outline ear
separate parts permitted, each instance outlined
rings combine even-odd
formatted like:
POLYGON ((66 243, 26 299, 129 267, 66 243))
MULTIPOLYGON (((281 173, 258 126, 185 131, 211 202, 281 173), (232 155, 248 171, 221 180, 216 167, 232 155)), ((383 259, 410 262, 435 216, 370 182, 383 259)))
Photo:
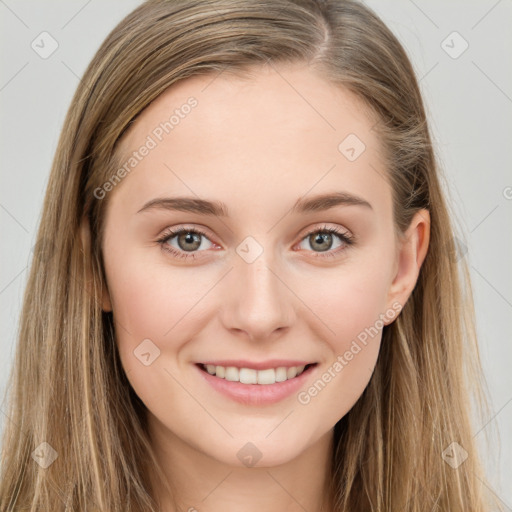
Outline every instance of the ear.
POLYGON ((388 307, 397 302, 403 307, 411 294, 416 284, 422 264, 426 256, 430 238, 430 215, 428 210, 422 209, 415 214, 409 226, 399 244, 393 275, 394 276, 388 294, 388 307))
MULTIPOLYGON (((91 235, 89 222, 87 217, 85 215, 82 219, 80 226, 80 235, 83 249, 87 254, 91 254, 91 235)), ((102 293, 102 310, 106 312, 112 311, 112 307, 110 297, 106 283, 104 283, 102 293)), ((93 277, 89 276, 89 281, 93 277)), ((91 289, 90 291, 91 295, 92 293, 91 289)), ((88 270, 91 271, 90 267, 88 270)))

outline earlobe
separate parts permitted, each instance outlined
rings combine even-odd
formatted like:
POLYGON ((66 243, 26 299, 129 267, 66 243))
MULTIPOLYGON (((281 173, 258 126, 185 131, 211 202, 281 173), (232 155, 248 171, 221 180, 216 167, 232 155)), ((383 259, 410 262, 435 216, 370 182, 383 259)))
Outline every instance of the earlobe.
POLYGON ((397 253, 397 262, 396 271, 388 293, 388 304, 399 302, 403 308, 416 284, 421 267, 425 259, 429 245, 430 235, 430 215, 428 210, 422 209, 415 214, 404 236, 397 253))

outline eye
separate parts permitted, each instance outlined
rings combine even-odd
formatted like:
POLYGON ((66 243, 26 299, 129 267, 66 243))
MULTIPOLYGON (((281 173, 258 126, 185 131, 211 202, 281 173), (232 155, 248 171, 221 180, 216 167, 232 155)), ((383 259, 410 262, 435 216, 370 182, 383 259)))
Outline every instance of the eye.
POLYGON ((195 258, 196 256, 195 252, 201 249, 205 249, 202 238, 206 239, 209 243, 213 245, 204 232, 197 228, 181 228, 174 230, 168 230, 157 242, 162 245, 162 249, 169 252, 174 256, 185 259, 188 258, 195 258))
POLYGON ((305 241, 312 248, 314 252, 324 253, 314 257, 331 257, 336 255, 347 247, 354 243, 354 237, 346 232, 342 232, 340 229, 331 227, 324 226, 320 229, 316 229, 308 232, 301 242, 302 245, 305 241), (336 238, 340 241, 337 245, 333 247, 336 238))
MULTIPOLYGON (((162 249, 170 253, 175 257, 183 259, 191 258, 193 259, 197 257, 196 253, 209 248, 215 245, 208 238, 206 233, 197 228, 178 228, 180 229, 168 230, 157 241, 162 247, 162 249), (202 239, 206 239, 210 245, 205 247, 202 239)), ((300 245, 306 242, 313 248, 313 252, 322 253, 326 254, 319 254, 314 257, 333 257, 354 243, 354 237, 348 233, 342 231, 337 228, 324 226, 320 229, 316 229, 308 232, 302 240, 300 245), (339 240, 338 245, 334 246, 336 237, 339 240)))

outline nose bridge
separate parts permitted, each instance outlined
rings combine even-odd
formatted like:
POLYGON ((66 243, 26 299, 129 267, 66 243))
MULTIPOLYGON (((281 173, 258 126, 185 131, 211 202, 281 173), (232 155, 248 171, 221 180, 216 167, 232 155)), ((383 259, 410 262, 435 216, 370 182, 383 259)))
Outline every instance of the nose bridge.
POLYGON ((227 316, 225 320, 226 327, 244 331, 252 339, 269 337, 274 331, 290 326, 293 318, 293 307, 292 300, 293 296, 282 281, 284 276, 280 276, 280 266, 275 264, 271 249, 265 251, 261 245, 259 250, 252 240, 248 240, 246 246, 243 241, 238 248, 234 269, 229 287, 229 300, 225 310, 227 316))

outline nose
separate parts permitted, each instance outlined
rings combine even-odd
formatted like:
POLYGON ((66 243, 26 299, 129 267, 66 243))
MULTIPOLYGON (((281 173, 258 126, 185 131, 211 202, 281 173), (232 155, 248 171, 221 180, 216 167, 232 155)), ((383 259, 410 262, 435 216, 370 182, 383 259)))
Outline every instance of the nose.
POLYGON ((226 286, 227 299, 222 310, 224 326, 236 334, 242 333, 252 341, 262 341, 270 338, 277 332, 283 333, 291 326, 295 316, 293 303, 294 295, 287 286, 282 270, 272 264, 266 256, 265 250, 254 262, 248 263, 242 259, 237 260, 226 286))

